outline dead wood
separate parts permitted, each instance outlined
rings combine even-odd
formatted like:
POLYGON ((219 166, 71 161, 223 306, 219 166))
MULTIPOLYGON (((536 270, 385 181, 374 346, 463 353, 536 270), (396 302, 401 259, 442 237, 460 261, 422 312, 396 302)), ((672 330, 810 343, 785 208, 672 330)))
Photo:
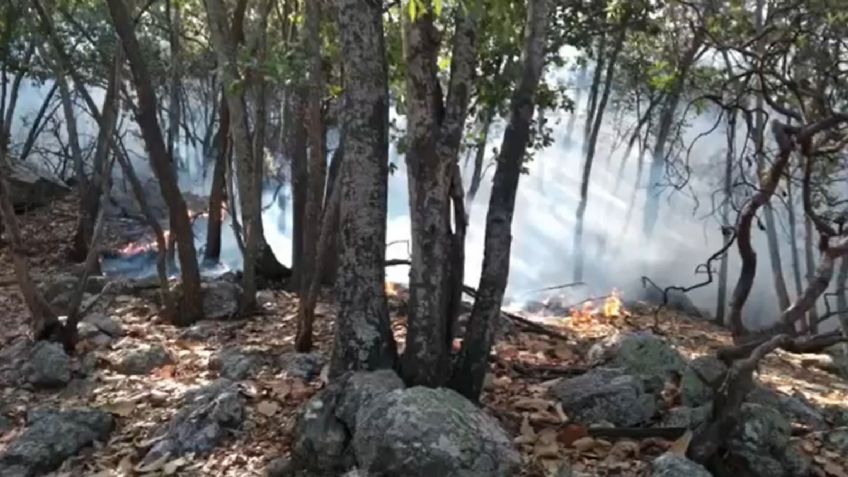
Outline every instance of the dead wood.
MULTIPOLYGON (((511 320, 526 331, 532 332, 564 340, 568 340, 568 336, 541 324, 507 311, 501 309, 501 314, 505 317, 511 320)), ((467 294, 473 298, 477 298, 477 290, 467 285, 463 285, 463 292, 467 294)))
POLYGON ((601 427, 599 428, 591 428, 587 429, 588 435, 592 437, 638 439, 659 438, 671 440, 675 440, 684 435, 688 428, 683 427, 668 427, 646 428, 633 428, 619 427, 605 428, 601 427))
MULTIPOLYGON (((791 353, 812 353, 820 351, 840 342, 845 342, 848 338, 844 337, 840 331, 833 331, 809 337, 804 337, 788 340, 779 347, 784 350, 791 353)), ((728 364, 736 360, 743 359, 751 355, 752 352, 762 345, 774 338, 767 336, 753 339, 745 343, 733 346, 719 348, 716 353, 718 358, 728 364)))

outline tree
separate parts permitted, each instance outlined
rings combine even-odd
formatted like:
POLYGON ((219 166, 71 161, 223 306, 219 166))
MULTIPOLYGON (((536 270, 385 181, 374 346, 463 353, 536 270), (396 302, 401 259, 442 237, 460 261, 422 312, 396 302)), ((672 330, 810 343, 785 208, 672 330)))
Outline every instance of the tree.
POLYGON ((137 120, 150 158, 152 169, 159 182, 162 196, 169 209, 171 231, 176 236, 182 280, 182 294, 179 307, 179 312, 175 314, 175 324, 188 325, 203 317, 201 282, 191 223, 189 218, 187 206, 179 189, 159 124, 157 113, 157 101, 151 78, 137 39, 130 14, 123 0, 106 0, 111 18, 122 45, 131 70, 138 99, 137 120))
POLYGON ((342 110, 345 159, 342 165, 339 191, 341 195, 340 214, 341 253, 336 290, 339 309, 336 325, 330 371, 331 376, 337 376, 347 370, 369 370, 394 367, 396 357, 395 341, 390 330, 384 284, 388 162, 388 74, 384 40, 381 2, 365 0, 338 0, 337 11, 342 61, 344 105, 342 110))
POLYGON ((511 242, 511 228, 517 190, 524 156, 530 134, 530 124, 534 111, 534 99, 544 65, 547 28, 552 8, 551 2, 547 0, 529 0, 522 58, 522 72, 511 101, 509 122, 505 131, 493 181, 493 187, 486 218, 485 247, 480 283, 472 311, 461 354, 450 386, 475 402, 479 397, 488 365, 488 359, 494 338, 494 328, 499 315, 508 278, 511 242))

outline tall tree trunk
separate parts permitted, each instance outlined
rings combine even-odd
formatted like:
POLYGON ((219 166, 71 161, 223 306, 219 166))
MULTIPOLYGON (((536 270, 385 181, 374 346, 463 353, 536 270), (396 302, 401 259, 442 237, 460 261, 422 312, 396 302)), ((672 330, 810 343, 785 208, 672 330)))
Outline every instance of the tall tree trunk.
POLYGON ((243 272, 242 285, 244 294, 241 301, 242 312, 249 312, 256 308, 256 272, 257 254, 261 229, 261 207, 260 194, 256 189, 260 187, 255 154, 249 128, 245 94, 232 86, 244 81, 238 68, 237 47, 227 20, 227 10, 222 0, 207 0, 206 7, 212 40, 222 72, 225 93, 231 116, 231 129, 236 157, 234 172, 238 180, 238 194, 241 206, 242 224, 245 247, 243 258, 243 272))
POLYGON ((168 129, 167 140, 168 152, 176 176, 180 168, 180 159, 177 153, 177 146, 179 138, 180 112, 180 97, 182 73, 180 48, 181 28, 181 9, 179 1, 167 0, 167 4, 169 27, 170 65, 168 112, 168 129))
POLYGON ((162 196, 169 210, 171 232, 176 234, 183 287, 179 311, 175 317, 175 325, 189 325, 203 317, 201 281, 191 224, 186 204, 180 191, 170 161, 157 117, 157 103, 152 80, 133 28, 133 22, 123 0, 106 0, 116 30, 120 38, 133 75, 138 101, 137 120, 150 158, 152 169, 159 182, 162 196))
POLYGON ((677 110, 685 85, 688 73, 698 56, 705 38, 704 28, 698 28, 693 36, 692 43, 680 59, 675 72, 675 79, 670 91, 666 97, 659 118, 658 130, 653 152, 651 166, 649 170, 649 177, 643 223, 643 234, 650 238, 653 234, 659 215, 659 208, 661 188, 660 183, 664 173, 668 144, 674 129, 674 121, 677 110))
POLYGON ((219 125, 213 141, 213 150, 216 157, 213 171, 213 175, 209 200, 209 212, 207 226, 206 243, 204 259, 215 264, 220 260, 222 226, 223 222, 223 205, 226 199, 226 176, 228 160, 232 148, 229 139, 230 119, 229 110, 223 88, 221 94, 219 112, 219 125))
POLYGON ((493 103, 486 107, 482 114, 480 128, 475 145, 475 157, 472 175, 470 182, 466 200, 466 209, 470 212, 474 200, 482 182, 485 156, 489 133, 495 114, 495 104, 493 103))
POLYGON ((307 138, 305 124, 305 107, 302 88, 295 86, 288 96, 285 108, 286 147, 290 162, 291 171, 290 171, 292 190, 292 269, 291 286, 293 290, 299 290, 302 283, 301 277, 302 273, 304 252, 303 238, 305 203, 307 199, 307 183, 308 179, 307 162, 307 138))
MULTIPOLYGON (((735 159, 737 114, 735 110, 729 112, 726 128, 727 140, 723 188, 724 200, 721 210, 722 225, 724 229, 723 237, 725 247, 732 236, 729 232, 731 226, 730 216, 733 188, 732 181, 733 167, 735 159)), ((720 260, 717 300, 715 322, 720 326, 725 325, 725 316, 727 304, 727 286, 729 254, 724 252, 720 260)))
POLYGON ((511 101, 509 121, 504 136, 497 163, 486 221, 485 244, 483 262, 478 294, 472 309, 470 320, 457 366, 450 386, 475 402, 479 397, 488 367, 488 360, 509 274, 512 220, 518 184, 525 152, 528 142, 535 101, 535 95, 544 65, 546 31, 551 10, 551 2, 547 0, 529 0, 522 59, 522 72, 511 101))
POLYGON ((591 127, 591 131, 586 141, 585 156, 580 192, 580 200, 576 212, 576 221, 572 255, 574 259, 574 281, 583 281, 584 263, 583 239, 584 217, 588 202, 588 194, 594 157, 599 133, 602 126, 605 109, 609 98, 616 62, 626 37, 629 13, 627 13, 619 26, 620 30, 616 37, 613 49, 607 62, 602 95, 594 113, 594 122, 591 127))
POLYGON ((433 6, 425 1, 425 11, 405 24, 407 74, 406 79, 408 118, 407 135, 409 147, 406 155, 412 234, 412 262, 410 270, 409 311, 406 346, 402 361, 402 376, 411 385, 439 386, 449 378, 451 331, 450 325, 457 310, 453 301, 455 288, 461 290, 462 283, 454 283, 454 276, 464 264, 452 263, 458 251, 454 249, 465 245, 456 243, 451 224, 452 189, 476 61, 476 6, 468 5, 466 9, 457 9, 448 98, 443 98, 438 78, 439 34, 434 23, 433 6))
POLYGON ((388 73, 383 32, 382 3, 368 0, 338 0, 337 7, 344 90, 343 131, 345 159, 342 165, 340 191, 341 256, 336 293, 339 305, 330 370, 330 376, 337 376, 348 370, 370 370, 395 367, 396 347, 390 327, 384 286, 387 209, 388 154, 388 73))
POLYGON ((60 98, 62 103, 64 120, 65 125, 72 157, 79 196, 82 197, 88 185, 88 181, 85 174, 82 151, 80 144, 72 96, 66 80, 65 73, 61 68, 57 68, 56 74, 60 92, 60 98))
POLYGON ((82 262, 88 254, 88 245, 92 240, 96 218, 98 214, 103 184, 110 178, 101 177, 102 171, 106 170, 103 165, 108 159, 112 139, 117 123, 119 111, 118 104, 120 95, 121 73, 123 66, 123 55, 118 47, 115 52, 111 74, 108 81, 107 88, 100 114, 99 128, 92 165, 92 174, 82 195, 76 229, 69 252, 69 258, 76 262, 82 262))
POLYGON ((574 92, 573 110, 569 115, 569 119, 567 123, 566 130, 567 130, 566 137, 569 142, 572 140, 574 127, 576 123, 576 119, 578 114, 578 109, 577 105, 581 102, 581 97, 584 91, 584 82, 587 75, 588 62, 583 62, 578 72, 577 77, 578 84, 574 92))
POLYGON ((56 107, 48 116, 47 112, 50 108, 50 104, 59 86, 58 80, 53 85, 48 92, 40 107, 32 121, 27 136, 19 154, 17 160, 22 162, 25 161, 31 152, 39 135, 43 129, 45 122, 55 113, 56 107))
MULTIPOLYGON (((2 116, 2 124, 0 124, 0 148, 4 148, 8 152, 10 147, 12 123, 15 117, 17 102, 20 96, 20 87, 24 78, 27 73, 27 67, 18 69, 18 70, 13 78, 11 88, 8 94, 4 99, 3 105, 5 109, 2 116)), ((22 64, 27 65, 32 58, 35 50, 35 41, 29 43, 24 54, 22 64)), ((4 154, 4 161, 10 161, 8 154, 4 154)), ((5 70, 4 72, 4 82, 5 80, 5 70)))
POLYGON ((801 296, 803 289, 800 258, 797 237, 798 233, 794 199, 793 195, 792 180, 786 181, 787 201, 786 208, 787 206, 788 227, 790 232, 789 236, 791 252, 793 277, 794 281, 796 296, 801 296))
MULTIPOLYGON (((804 247, 805 253, 806 277, 807 285, 811 286, 815 276, 816 264, 814 254, 814 230, 810 219, 806 217, 805 224, 805 240, 804 247)), ((814 302, 809 309, 807 315, 807 331, 812 334, 818 333, 818 313, 816 304, 814 302)))
POLYGON ((606 50, 607 37, 604 31, 598 40, 597 51, 597 55, 594 66, 592 82, 587 99, 586 118, 584 126, 582 141, 582 156, 586 157, 589 145, 589 139, 591 135, 595 115, 597 111, 598 100, 606 60, 605 56, 606 50))
POLYGON ((305 2, 305 48, 309 63, 309 86, 307 111, 309 152, 308 165, 307 198, 304 211, 303 245, 304 265, 301 270, 300 299, 308 302, 301 304, 297 329, 295 347, 298 352, 309 352, 312 347, 312 330, 313 312, 314 304, 308 303, 313 281, 320 283, 320 268, 323 264, 318 261, 319 248, 317 243, 320 235, 322 208, 324 200, 326 173, 326 159, 324 126, 322 111, 322 103, 324 87, 324 75, 322 66, 320 29, 321 11, 320 2, 305 2))
POLYGON ((837 277, 836 289, 837 295, 837 309, 839 312, 838 317, 843 336, 848 336, 848 289, 845 288, 848 286, 848 257, 843 257, 840 262, 840 266, 837 277))

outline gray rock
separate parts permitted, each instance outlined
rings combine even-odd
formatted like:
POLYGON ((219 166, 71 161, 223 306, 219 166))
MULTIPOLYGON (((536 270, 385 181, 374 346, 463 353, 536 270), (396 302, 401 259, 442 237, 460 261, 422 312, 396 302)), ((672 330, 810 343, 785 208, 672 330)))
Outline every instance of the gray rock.
MULTIPOLYGON (((686 293, 676 290, 670 290, 667 296, 667 302, 665 305, 667 309, 675 310, 697 317, 703 317, 702 313, 693 303, 686 293)), ((663 291, 649 285, 643 288, 643 292, 638 299, 654 306, 658 306, 663 305, 664 300, 663 291)))
POLYGON ((396 390, 375 398, 366 411, 358 414, 356 430, 353 437, 353 445, 359 469, 367 475, 401 475, 411 477, 456 477, 511 476, 516 474, 520 463, 519 453, 512 447, 509 437, 496 421, 453 390, 415 387, 403 390, 396 390))
POLYGON ((12 420, 0 414, 0 435, 1 435, 11 430, 15 427, 12 420))
MULTIPOLYGON (((786 461, 786 454, 789 444, 791 428, 789 421, 776 409, 758 404, 746 403, 741 408, 739 423, 735 432, 730 437, 728 448, 732 456, 736 459, 744 462, 753 475, 759 477, 796 477, 790 471, 786 461)), ((799 456, 790 457, 790 461, 799 456)), ((791 464, 797 467, 797 462, 791 464)))
POLYGON ((701 465, 677 454, 665 453, 653 461, 651 477, 712 477, 711 473, 701 465))
POLYGON ((747 397, 747 401, 753 403, 776 409, 782 414, 793 421, 797 422, 814 429, 820 430, 828 427, 826 420, 823 414, 811 404, 801 397, 797 396, 792 396, 779 392, 758 384, 754 388, 747 397))
POLYGON ((848 427, 843 427, 834 429, 826 434, 824 438, 825 445, 829 448, 837 452, 848 454, 848 427))
POLYGON ((666 427, 685 427, 694 430, 709 420, 712 412, 712 404, 708 404, 694 408, 683 406, 676 407, 670 410, 663 418, 662 425, 666 427))
POLYGON ((681 378, 682 403, 687 406, 699 406, 707 403, 712 400, 714 393, 714 388, 711 384, 720 382, 726 373, 728 368, 722 361, 712 355, 706 355, 698 357, 691 361, 684 371, 681 378))
POLYGON ((113 318, 101 313, 92 313, 83 318, 82 322, 90 324, 100 331, 114 338, 119 337, 123 335, 123 328, 121 324, 113 318))
POLYGON ((117 353, 117 359, 113 363, 115 370, 123 374, 132 375, 145 375, 154 369, 174 362, 170 355, 162 346, 158 345, 142 345, 132 349, 126 350, 122 350, 117 353))
POLYGON ((213 335, 218 327, 216 323, 206 320, 198 322, 182 331, 180 334, 181 339, 197 341, 203 341, 209 339, 211 335, 213 335))
POLYGON ((642 332, 638 333, 617 333, 594 345, 589 349, 589 361, 596 364, 607 363, 612 367, 622 368, 629 374, 634 374, 657 377, 665 380, 672 372, 681 373, 686 369, 686 363, 682 356, 662 339, 650 333, 642 332))
POLYGON ((104 441, 115 425, 110 414, 97 410, 86 409, 60 410, 39 410, 31 412, 27 417, 28 425, 25 431, 8 445, 5 451, 0 456, 0 476, 30 477, 53 471, 66 459, 74 455, 81 449, 97 441, 104 441))
POLYGON ((25 367, 25 372, 28 382, 37 387, 48 388, 60 387, 65 385, 71 380, 71 363, 70 358, 65 352, 63 348, 60 344, 46 341, 39 341, 34 345, 32 349, 25 367))
POLYGON ((202 286, 203 288, 203 307, 204 315, 207 319, 214 320, 226 320, 231 319, 237 316, 239 309, 239 302, 241 295, 241 288, 236 284, 228 281, 220 280, 209 282, 204 282, 202 286))
POLYGON ((252 376, 266 363, 267 357, 263 351, 256 349, 243 349, 232 345, 221 350, 215 358, 210 364, 210 367, 217 368, 221 377, 233 380, 242 380, 252 376))
POLYGON ((355 462, 353 456, 349 450, 350 432, 343 422, 336 417, 336 410, 339 399, 344 390, 344 380, 336 380, 309 400, 299 411, 295 425, 295 437, 292 450, 292 454, 299 467, 318 472, 338 475, 352 467, 355 462))
POLYGON ((783 457, 781 461, 786 470, 787 477, 802 477, 810 475, 812 463, 808 455, 800 449, 800 445, 796 443, 790 443, 791 444, 785 448, 783 457))
POLYGON ((9 193, 14 209, 18 212, 43 206, 55 199, 66 195, 72 190, 52 173, 43 168, 30 163, 19 161, 11 161, 7 177, 9 193))
POLYGON ((337 404, 335 415, 351 429, 356 429, 356 414, 367 412, 372 401, 377 397, 397 389, 404 389, 404 383, 393 370, 380 370, 373 372, 360 372, 350 375, 345 385, 345 389, 337 404))
POLYGON ((102 332, 95 326, 90 323, 84 321, 79 323, 77 327, 78 337, 79 341, 86 341, 99 348, 105 347, 111 344, 114 338, 102 332))
POLYGON ((291 377, 297 377, 309 381, 319 376, 325 363, 324 357, 317 353, 300 353, 292 352, 281 355, 278 360, 281 370, 291 377))
POLYGON ((222 379, 207 386, 186 392, 185 402, 168 423, 156 432, 155 436, 159 438, 142 460, 143 464, 153 462, 167 455, 173 458, 189 453, 202 455, 211 451, 235 431, 241 428, 244 418, 244 403, 237 385, 230 380, 222 379))
POLYGON ((655 397, 651 394, 646 392, 642 381, 615 368, 596 368, 583 375, 559 381, 551 389, 551 394, 562 403, 563 410, 576 421, 589 424, 600 421, 608 421, 618 426, 631 426, 646 422, 656 413, 657 405, 655 397))

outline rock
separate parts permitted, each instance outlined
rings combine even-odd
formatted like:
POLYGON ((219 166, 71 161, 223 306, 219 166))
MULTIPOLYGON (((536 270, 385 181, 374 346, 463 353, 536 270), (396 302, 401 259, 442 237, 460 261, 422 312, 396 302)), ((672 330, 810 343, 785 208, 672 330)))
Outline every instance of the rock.
POLYGON ((98 328, 90 323, 84 321, 79 323, 77 327, 78 337, 79 341, 86 341, 99 348, 108 346, 112 342, 113 338, 111 336, 101 332, 98 328))
POLYGON ((811 404, 806 401, 802 396, 792 396, 773 390, 762 385, 757 384, 747 397, 746 401, 777 409, 782 414, 793 421, 797 422, 814 429, 819 430, 829 427, 823 414, 811 404))
POLYGON ((344 380, 340 379, 335 381, 314 396, 301 408, 296 419, 292 454, 298 466, 314 471, 337 475, 352 467, 355 462, 353 457, 349 450, 350 431, 335 414, 338 401, 344 390, 344 380))
POLYGON ((672 408, 663 418, 662 425, 666 427, 683 427, 695 430, 701 425, 708 421, 711 416, 712 408, 712 404, 706 404, 695 408, 683 406, 672 408))
POLYGON ((204 320, 198 322, 183 330, 180 334, 180 339, 198 341, 204 341, 210 338, 215 332, 218 326, 215 322, 204 320))
POLYGON ((344 392, 340 397, 334 414, 351 429, 356 429, 356 415, 367 412, 373 400, 377 397, 397 389, 402 389, 406 386, 393 370, 380 370, 379 371, 354 373, 347 379, 344 392))
POLYGON ((561 380, 551 388, 551 394, 562 403, 563 408, 575 421, 590 424, 599 421, 608 421, 618 426, 633 426, 648 421, 656 413, 657 405, 655 397, 651 394, 646 392, 642 381, 615 368, 596 368, 583 375, 568 379, 561 380))
POLYGON ((784 450, 784 454, 782 459, 782 463, 786 469, 785 475, 788 477, 793 477, 806 476, 810 475, 812 462, 808 456, 801 448, 799 443, 793 442, 784 450))
POLYGON ((787 457, 791 428, 789 421, 778 410, 758 404, 746 403, 741 408, 739 425, 730 439, 728 447, 732 457, 745 463, 753 476, 760 477, 796 477, 791 472, 790 468, 798 468, 803 455, 796 453, 787 457))
POLYGON ((7 177, 9 192, 13 207, 18 212, 43 206, 55 199, 62 197, 69 193, 71 189, 56 176, 39 167, 18 161, 12 161, 7 177))
POLYGON ((508 436, 496 421, 453 390, 415 387, 396 391, 376 397, 366 411, 359 413, 352 443, 360 470, 367 475, 401 475, 410 477, 511 476, 516 475, 521 461, 508 436))
POLYGON ((86 323, 90 324, 100 331, 114 338, 119 337, 123 335, 123 328, 121 324, 113 318, 101 313, 92 313, 83 318, 82 323, 86 323))
POLYGON ((76 454, 79 450, 95 441, 105 441, 113 428, 114 422, 110 414, 98 410, 84 409, 66 410, 39 410, 30 412, 27 418, 28 426, 25 431, 8 445, 5 451, 0 456, 0 476, 28 477, 45 474, 55 469, 66 459, 76 454))
POLYGON ((28 381, 36 387, 49 388, 61 387, 67 384, 71 378, 71 363, 70 358, 65 352, 63 348, 60 344, 46 341, 39 341, 33 347, 25 366, 25 373, 28 381))
POLYGON ((11 430, 15 427, 12 420, 0 414, 0 436, 11 430))
POLYGON ((185 402, 169 422, 155 433, 156 442, 142 460, 142 464, 153 462, 166 455, 175 458, 191 452, 201 456, 211 451, 241 426, 244 419, 244 403, 237 385, 230 380, 222 379, 207 386, 185 393, 185 402))
POLYGON ((236 284, 228 281, 217 280, 202 283, 203 295, 203 310, 206 318, 212 320, 227 320, 237 316, 239 309, 239 301, 241 294, 241 288, 236 284))
POLYGON ((668 453, 664 453, 653 461, 651 477, 712 477, 711 473, 701 465, 677 454, 668 453))
POLYGON ((834 429, 826 434, 824 438, 825 445, 829 448, 837 452, 844 454, 848 454, 848 426, 834 429))
POLYGON ((230 346, 221 350, 215 358, 210 364, 210 367, 217 368, 221 377, 232 380, 242 380, 252 376, 266 363, 267 357, 261 350, 253 349, 241 349, 234 346, 230 346))
POLYGON ((158 345, 142 345, 133 349, 119 351, 117 355, 117 361, 113 362, 114 369, 122 374, 133 375, 146 375, 151 371, 164 365, 173 363, 173 360, 168 352, 162 346, 158 345))
POLYGON ((707 403, 712 400, 715 388, 709 384, 714 383, 718 383, 724 376, 728 368, 722 361, 712 355, 707 355, 698 357, 691 361, 684 371, 681 378, 681 383, 682 403, 687 406, 699 406, 707 403))
POLYGON ((271 460, 266 467, 265 472, 265 477, 294 477, 296 474, 296 470, 292 460, 284 457, 271 460))
POLYGON ((682 356, 662 339, 650 333, 642 332, 638 333, 617 333, 592 346, 589 352, 589 360, 593 363, 608 363, 609 366, 623 368, 627 373, 658 377, 664 379, 668 377, 672 372, 682 373, 686 367, 686 363, 682 356))
POLYGON ((317 353, 300 353, 292 352, 281 355, 278 360, 279 367, 289 376, 296 377, 309 381, 319 376, 325 363, 323 356, 317 353))
MULTIPOLYGON (((703 316, 700 310, 696 307, 687 294, 678 290, 670 290, 667 296, 668 302, 665 306, 669 309, 675 310, 697 317, 703 316)), ((658 306, 663 305, 664 297, 663 291, 649 285, 642 289, 643 292, 637 299, 654 306, 658 306)))

